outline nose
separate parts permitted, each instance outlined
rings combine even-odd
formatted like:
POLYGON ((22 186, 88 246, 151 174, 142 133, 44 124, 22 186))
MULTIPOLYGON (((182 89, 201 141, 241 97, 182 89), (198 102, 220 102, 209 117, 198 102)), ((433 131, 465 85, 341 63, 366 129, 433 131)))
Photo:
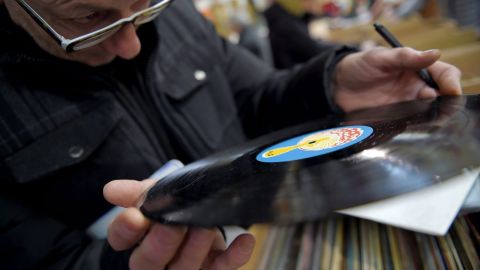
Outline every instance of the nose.
POLYGON ((116 55, 117 56, 128 60, 133 58, 139 54, 141 49, 141 43, 137 35, 135 26, 133 24, 129 24, 122 27, 119 31, 109 38, 102 43, 102 46, 106 51, 116 55))

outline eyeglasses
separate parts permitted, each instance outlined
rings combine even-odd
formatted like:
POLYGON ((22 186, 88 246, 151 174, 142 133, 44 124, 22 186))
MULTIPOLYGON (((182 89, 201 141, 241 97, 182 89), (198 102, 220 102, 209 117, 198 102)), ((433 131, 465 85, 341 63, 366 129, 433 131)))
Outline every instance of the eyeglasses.
POLYGON ((109 25, 102 28, 75 38, 71 39, 66 38, 53 29, 25 0, 16 0, 23 9, 62 47, 65 51, 70 52, 77 51, 94 46, 102 42, 120 30, 124 25, 132 23, 136 26, 147 23, 155 19, 173 0, 161 0, 160 2, 153 4, 149 7, 134 14, 126 18, 121 19, 109 25))

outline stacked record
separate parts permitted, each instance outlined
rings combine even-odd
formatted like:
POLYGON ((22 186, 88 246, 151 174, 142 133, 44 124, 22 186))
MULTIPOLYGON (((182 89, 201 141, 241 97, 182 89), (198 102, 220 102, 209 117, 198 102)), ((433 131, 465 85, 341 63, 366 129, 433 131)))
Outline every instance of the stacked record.
POLYGON ((342 269, 480 269, 480 233, 474 217, 470 216, 458 218, 447 234, 443 236, 430 236, 351 217, 341 216, 320 221, 291 225, 270 226, 264 225, 256 225, 250 229, 257 239, 257 244, 254 256, 248 265, 241 270, 272 270, 293 269, 297 270, 342 269))

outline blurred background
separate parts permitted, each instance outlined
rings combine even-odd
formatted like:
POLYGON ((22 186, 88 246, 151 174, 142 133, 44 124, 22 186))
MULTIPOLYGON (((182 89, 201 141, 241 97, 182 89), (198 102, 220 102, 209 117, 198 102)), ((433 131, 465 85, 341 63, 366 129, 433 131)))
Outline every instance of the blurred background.
MULTIPOLYGON (((389 46, 375 31, 372 24, 378 22, 383 24, 406 46, 420 50, 439 49, 443 52, 441 60, 455 65, 462 70, 462 87, 465 94, 480 94, 480 0, 268 0, 194 0, 201 13, 213 22, 218 32, 225 38, 246 48, 262 60, 281 70, 309 60, 326 48, 340 43, 354 46, 361 50, 368 50, 377 46, 389 46)), ((480 269, 480 259, 477 252, 480 247, 480 233, 478 229, 478 217, 459 217, 446 236, 432 236, 400 229, 360 219, 341 217, 310 223, 287 226, 255 225, 248 229, 258 239, 251 261, 240 270, 319 269, 480 269)))
POLYGON ((261 59, 280 69, 290 67, 298 63, 305 62, 326 47, 339 43, 348 44, 365 51, 376 46, 388 46, 374 30, 372 26, 372 22, 381 22, 406 46, 421 50, 434 49, 441 49, 443 61, 456 65, 463 71, 462 84, 465 93, 480 93, 480 1, 475 0, 307 0, 194 0, 197 7, 205 17, 212 21, 219 33, 230 41, 244 46, 261 59))

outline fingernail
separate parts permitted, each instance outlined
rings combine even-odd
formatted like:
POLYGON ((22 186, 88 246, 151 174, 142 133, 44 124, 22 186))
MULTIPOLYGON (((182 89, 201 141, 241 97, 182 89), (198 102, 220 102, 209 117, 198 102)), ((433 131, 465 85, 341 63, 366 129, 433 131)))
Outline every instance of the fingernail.
POLYGON ((430 55, 437 54, 439 50, 437 49, 429 49, 431 50, 427 50, 419 52, 417 53, 421 56, 425 56, 430 55))

